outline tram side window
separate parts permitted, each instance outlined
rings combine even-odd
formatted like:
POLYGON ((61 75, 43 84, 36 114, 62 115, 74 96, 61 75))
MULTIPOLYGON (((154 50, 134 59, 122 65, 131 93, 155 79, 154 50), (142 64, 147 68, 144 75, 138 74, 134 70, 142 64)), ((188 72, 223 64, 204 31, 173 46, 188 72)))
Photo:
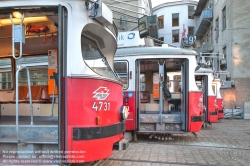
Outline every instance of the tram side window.
MULTIPOLYGON (((20 63, 24 66, 27 66, 29 70, 30 79, 31 85, 48 85, 48 56, 36 56, 34 57, 29 57, 20 59, 20 63)), ((19 74, 19 85, 28 85, 27 78, 27 71, 24 69, 22 69, 19 74)))
POLYGON ((9 58, 5 58, 7 59, 1 59, 0 62, 0 89, 9 89, 13 88, 12 79, 12 74, 11 63, 11 59, 9 58))
POLYGON ((174 92, 180 92, 181 84, 181 75, 175 75, 174 78, 174 92))
POLYGON ((181 88, 181 75, 174 75, 172 79, 173 80, 169 79, 168 83, 169 91, 172 92, 180 92, 181 88))
MULTIPOLYGON (((31 85, 48 85, 48 67, 46 66, 30 66, 32 67, 28 67, 30 76, 30 79, 31 85)), ((25 69, 23 70, 21 70, 19 76, 19 85, 28 85, 27 78, 27 73, 25 69)))
POLYGON ((115 61, 114 64, 114 68, 117 73, 119 76, 123 85, 123 89, 128 89, 128 62, 126 61, 115 61))
POLYGON ((202 82, 200 81, 196 81, 196 84, 199 90, 203 91, 202 84, 202 82))

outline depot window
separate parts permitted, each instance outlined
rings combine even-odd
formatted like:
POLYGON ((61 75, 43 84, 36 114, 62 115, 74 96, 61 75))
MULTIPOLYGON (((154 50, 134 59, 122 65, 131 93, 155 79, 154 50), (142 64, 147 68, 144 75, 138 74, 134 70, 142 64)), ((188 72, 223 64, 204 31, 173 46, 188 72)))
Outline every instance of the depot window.
POLYGON ((84 60, 88 67, 94 71, 96 73, 104 77, 105 77, 117 80, 118 79, 116 75, 110 66, 106 58, 100 51, 97 45, 94 41, 83 36, 82 35, 81 40, 82 56, 84 60))
POLYGON ((194 6, 188 6, 188 19, 194 19, 194 15, 195 11, 194 6))
POLYGON ((225 6, 222 11, 222 29, 223 31, 226 27, 226 6, 225 6))
POLYGON ((158 27, 159 29, 163 29, 164 27, 164 16, 162 15, 163 16, 159 16, 158 19, 158 27))
POLYGON ((179 41, 179 30, 174 30, 172 31, 172 35, 173 41, 171 42, 175 43, 178 43, 179 41))
POLYGON ((172 26, 174 27, 175 26, 179 26, 179 13, 175 13, 173 14, 172 15, 172 26))

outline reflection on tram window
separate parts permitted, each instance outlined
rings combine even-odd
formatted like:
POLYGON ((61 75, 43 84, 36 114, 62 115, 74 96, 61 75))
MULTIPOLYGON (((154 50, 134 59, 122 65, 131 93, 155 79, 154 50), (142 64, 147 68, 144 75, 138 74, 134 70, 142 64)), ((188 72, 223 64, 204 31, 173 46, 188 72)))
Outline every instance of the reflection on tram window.
POLYGON ((96 43, 91 40, 84 37, 82 37, 81 41, 82 55, 85 62, 94 72, 102 76, 117 80, 118 79, 113 71, 109 65, 108 62, 104 56, 100 51, 96 43))
POLYGON ((5 58, 7 59, 2 59, 0 62, 0 89, 11 89, 13 85, 12 82, 12 76, 11 72, 12 74, 11 67, 11 59, 9 58, 5 58))

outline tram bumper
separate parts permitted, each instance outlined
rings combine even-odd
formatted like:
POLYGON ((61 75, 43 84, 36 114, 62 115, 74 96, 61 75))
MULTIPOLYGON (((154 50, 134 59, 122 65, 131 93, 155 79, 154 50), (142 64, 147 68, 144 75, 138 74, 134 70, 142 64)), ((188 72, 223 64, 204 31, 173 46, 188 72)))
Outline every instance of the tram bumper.
POLYGON ((118 142, 116 142, 113 146, 113 150, 126 150, 129 146, 129 141, 126 139, 124 138, 118 142))

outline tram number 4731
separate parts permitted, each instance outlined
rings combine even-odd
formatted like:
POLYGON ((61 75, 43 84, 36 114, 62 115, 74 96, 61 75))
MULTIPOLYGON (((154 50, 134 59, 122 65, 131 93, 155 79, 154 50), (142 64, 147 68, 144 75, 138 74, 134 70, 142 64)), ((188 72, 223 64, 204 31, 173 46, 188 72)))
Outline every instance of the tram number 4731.
POLYGON ((92 108, 96 111, 103 111, 101 110, 105 111, 109 111, 110 109, 110 102, 94 102, 92 106, 92 108))

